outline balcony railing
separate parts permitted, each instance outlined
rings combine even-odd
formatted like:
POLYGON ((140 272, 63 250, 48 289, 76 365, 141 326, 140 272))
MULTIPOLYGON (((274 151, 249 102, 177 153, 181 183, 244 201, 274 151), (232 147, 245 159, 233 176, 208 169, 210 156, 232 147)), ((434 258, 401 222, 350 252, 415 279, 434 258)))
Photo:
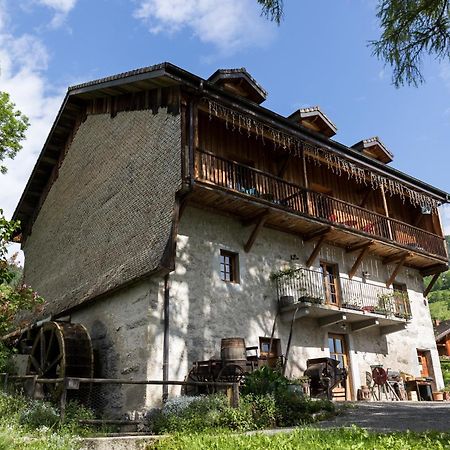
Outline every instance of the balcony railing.
POLYGON ((197 150, 195 157, 196 178, 203 181, 265 201, 299 214, 321 219, 334 224, 373 236, 393 241, 403 246, 441 257, 446 258, 446 251, 444 241, 442 237, 397 220, 382 215, 324 194, 318 193, 307 189, 251 167, 234 162, 201 150, 197 150))
POLYGON ((331 294, 327 286, 330 282, 329 273, 326 277, 321 271, 300 268, 278 276, 276 280, 278 298, 281 306, 305 302, 317 305, 330 305, 339 308, 349 309, 366 313, 372 313, 404 319, 411 319, 410 303, 406 292, 396 290, 377 285, 344 278, 333 280, 336 284, 336 293, 331 294))

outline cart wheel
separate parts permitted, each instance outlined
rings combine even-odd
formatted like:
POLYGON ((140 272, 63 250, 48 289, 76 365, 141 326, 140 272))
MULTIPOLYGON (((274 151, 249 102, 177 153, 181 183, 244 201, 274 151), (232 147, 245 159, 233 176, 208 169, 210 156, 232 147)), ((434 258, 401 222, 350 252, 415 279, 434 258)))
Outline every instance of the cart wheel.
MULTIPOLYGON (((185 384, 182 389, 182 395, 191 396, 199 395, 199 385, 185 384)), ((188 374, 185 379, 186 382, 195 382, 202 381, 197 374, 195 368, 193 367, 188 374)))
POLYGON ((216 381, 221 382, 229 382, 238 383, 242 384, 244 380, 245 376, 245 372, 243 368, 239 365, 235 364, 228 364, 223 367, 219 373, 217 377, 216 381))
POLYGON ((383 368, 379 367, 375 367, 372 371, 372 378, 373 380, 376 385, 383 385, 386 383, 387 379, 387 373, 383 368))

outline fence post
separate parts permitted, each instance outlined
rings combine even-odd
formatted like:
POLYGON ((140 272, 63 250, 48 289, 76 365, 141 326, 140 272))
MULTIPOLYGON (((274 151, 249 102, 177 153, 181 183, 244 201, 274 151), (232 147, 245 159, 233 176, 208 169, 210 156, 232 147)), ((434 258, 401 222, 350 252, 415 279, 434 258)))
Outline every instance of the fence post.
POLYGON ((67 394, 67 378, 64 378, 63 383, 63 387, 60 400, 60 421, 64 423, 65 417, 66 408, 67 394))
POLYGON ((230 392, 231 396, 230 401, 231 405, 230 406, 234 408, 238 408, 239 406, 239 399, 240 401, 239 394, 239 383, 233 383, 233 384, 230 389, 230 392))

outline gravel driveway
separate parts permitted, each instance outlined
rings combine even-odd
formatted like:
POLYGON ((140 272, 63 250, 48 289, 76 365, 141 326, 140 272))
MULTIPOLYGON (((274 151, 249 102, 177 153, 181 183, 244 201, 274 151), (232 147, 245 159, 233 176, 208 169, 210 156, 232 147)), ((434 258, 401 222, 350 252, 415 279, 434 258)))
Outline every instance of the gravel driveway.
POLYGON ((359 402, 350 404, 348 408, 344 408, 341 414, 332 420, 317 423, 315 426, 323 428, 340 427, 350 426, 353 424, 369 430, 385 432, 394 431, 404 431, 408 430, 420 432, 423 431, 433 431, 450 432, 450 402, 359 402))

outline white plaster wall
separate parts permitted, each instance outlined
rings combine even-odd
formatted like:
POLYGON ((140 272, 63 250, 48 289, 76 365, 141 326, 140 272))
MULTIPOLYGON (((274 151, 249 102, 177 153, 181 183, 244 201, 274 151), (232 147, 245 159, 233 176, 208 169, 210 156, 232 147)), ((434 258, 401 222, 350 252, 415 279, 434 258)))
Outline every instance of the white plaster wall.
MULTIPOLYGON (((220 338, 237 336, 246 338, 246 345, 258 345, 260 336, 270 336, 276 313, 276 292, 269 280, 270 274, 288 265, 292 254, 297 254, 299 266, 308 258, 315 242, 305 243, 297 236, 263 228, 249 253, 244 253, 243 247, 253 228, 244 227, 238 221, 188 206, 184 212, 179 228, 176 269, 171 275, 170 314, 170 378, 183 379, 194 361, 220 356, 220 338), (220 248, 239 253, 240 284, 224 283, 219 276, 219 258, 220 248)), ((370 369, 370 365, 379 364, 419 376, 416 351, 420 349, 430 350, 437 387, 441 388, 443 384, 428 307, 423 302, 421 277, 415 270, 403 268, 395 281, 407 284, 413 318, 405 331, 380 336, 378 328, 352 333, 348 336, 354 391, 365 382, 365 371, 370 369)), ((347 333, 340 327, 320 329, 314 319, 302 319, 295 322, 287 374, 291 376, 299 376, 304 372, 307 358, 329 356, 327 340, 328 332, 347 333)), ((356 256, 347 254, 340 248, 325 245, 313 265, 318 269, 320 259, 338 263, 341 277, 346 277, 356 256)), ((394 266, 384 266, 380 260, 369 256, 362 264, 355 279, 365 271, 371 274, 369 282, 384 285, 394 266)), ((278 320, 275 336, 281 338, 282 350, 285 353, 290 324, 278 320)))

